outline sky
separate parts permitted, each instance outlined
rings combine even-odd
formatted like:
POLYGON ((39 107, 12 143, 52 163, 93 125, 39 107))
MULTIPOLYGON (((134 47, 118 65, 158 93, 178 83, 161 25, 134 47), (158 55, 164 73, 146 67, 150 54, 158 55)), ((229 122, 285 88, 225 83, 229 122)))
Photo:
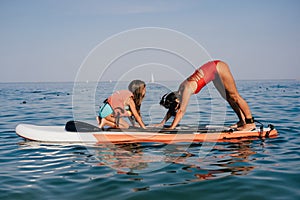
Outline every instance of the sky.
POLYGON ((196 53, 193 48, 189 50, 185 49, 185 56, 171 54, 174 50, 184 46, 183 41, 194 42, 201 46, 208 56, 199 54, 199 63, 192 63, 196 67, 201 65, 206 58, 219 59, 223 60, 229 65, 233 75, 237 80, 270 79, 300 79, 299 65, 300 61, 300 0, 253 0, 249 1, 233 0, 154 0, 150 1, 142 0, 113 0, 109 1, 83 0, 0 0, 0 82, 55 82, 76 81, 86 63, 92 63, 95 68, 84 68, 90 71, 83 78, 87 80, 118 80, 125 77, 147 79, 154 72, 156 80, 175 80, 193 73, 192 68, 186 66, 192 64, 184 61, 183 57, 196 53), (144 35, 136 35, 130 39, 126 39, 128 33, 134 33, 146 27, 155 27, 158 31, 163 30, 170 33, 170 37, 161 38, 155 36, 156 32, 146 34, 150 42, 160 45, 166 39, 179 37, 178 41, 173 40, 171 49, 163 52, 160 48, 133 50, 130 44, 140 40, 145 40, 144 35), (126 47, 129 53, 118 55, 105 63, 101 63, 108 53, 126 47), (124 35, 120 41, 114 39, 124 35), (91 61, 93 56, 100 59, 91 61), (104 52, 98 49, 105 47, 104 52), (130 72, 136 76, 129 76, 130 72))

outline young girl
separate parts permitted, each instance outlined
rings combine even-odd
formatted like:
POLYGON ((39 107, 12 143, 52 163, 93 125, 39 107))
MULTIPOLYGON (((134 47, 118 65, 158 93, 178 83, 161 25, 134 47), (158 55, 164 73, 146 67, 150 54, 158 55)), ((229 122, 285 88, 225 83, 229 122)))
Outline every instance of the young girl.
POLYGON ((99 127, 102 128, 106 125, 115 128, 129 128, 129 124, 121 117, 129 117, 134 127, 134 122, 133 117, 137 121, 141 128, 145 129, 146 128, 143 122, 140 114, 140 110, 141 104, 146 92, 146 85, 144 81, 138 80, 133 80, 129 85, 127 90, 121 90, 115 92, 103 102, 105 103, 100 107, 99 114, 96 118, 98 123, 99 127))
POLYGON ((246 101, 242 98, 238 92, 232 75, 227 64, 219 60, 214 60, 216 61, 211 61, 203 65, 193 73, 190 77, 183 81, 179 87, 178 91, 174 92, 164 95, 160 102, 161 105, 168 109, 169 109, 166 115, 159 125, 162 126, 171 116, 175 117, 169 129, 174 129, 178 124, 184 115, 191 95, 196 94, 208 83, 212 81, 219 92, 223 98, 227 100, 230 105, 240 120, 234 125, 230 128, 236 128, 239 130, 251 130, 255 128, 254 120, 251 113, 250 109, 246 101))

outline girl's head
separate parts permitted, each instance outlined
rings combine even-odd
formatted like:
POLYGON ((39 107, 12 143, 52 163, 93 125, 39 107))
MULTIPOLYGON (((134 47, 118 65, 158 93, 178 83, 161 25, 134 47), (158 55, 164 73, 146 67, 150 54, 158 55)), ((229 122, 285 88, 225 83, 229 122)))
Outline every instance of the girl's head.
POLYGON ((160 105, 164 106, 167 109, 169 109, 169 112, 174 116, 176 115, 176 111, 179 109, 180 105, 179 96, 179 92, 175 91, 173 92, 165 94, 161 99, 160 104, 160 105))
POLYGON ((138 80, 132 80, 128 86, 128 90, 132 92, 134 96, 133 99, 135 103, 138 113, 140 113, 140 108, 141 104, 146 92, 146 85, 144 81, 138 80))

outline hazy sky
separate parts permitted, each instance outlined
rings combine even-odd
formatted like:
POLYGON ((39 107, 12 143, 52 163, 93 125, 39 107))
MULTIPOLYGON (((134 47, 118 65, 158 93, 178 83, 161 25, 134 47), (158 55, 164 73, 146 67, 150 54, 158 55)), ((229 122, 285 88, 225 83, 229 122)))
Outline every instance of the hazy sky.
MULTIPOLYGON (((0 0, 0 82, 39 81, 74 81, 81 65, 95 47, 112 36, 131 29, 146 27, 159 27, 174 30, 184 34, 198 42, 209 54, 213 58, 225 60, 230 66, 235 79, 300 79, 300 0, 201 0, 195 1, 183 0, 154 0, 150 1, 134 0, 99 1, 81 0, 0 0)), ((115 62, 115 71, 107 71, 106 79, 114 79, 119 67, 126 63, 115 62)), ((140 58, 139 65, 148 64, 154 61, 148 60, 142 63, 143 56, 147 59, 146 52, 140 58)), ((168 73, 163 71, 157 79, 167 79, 168 73)), ((157 52, 150 52, 149 56, 158 57, 157 52)), ((189 68, 187 74, 194 73, 189 68)), ((176 65, 176 58, 173 63, 168 65, 176 65)), ((159 62, 155 70, 159 70, 159 62)), ((182 64, 179 59, 178 65, 182 64)), ((171 80, 173 75, 169 74, 171 80)), ((137 55, 131 58, 136 59, 137 55)))

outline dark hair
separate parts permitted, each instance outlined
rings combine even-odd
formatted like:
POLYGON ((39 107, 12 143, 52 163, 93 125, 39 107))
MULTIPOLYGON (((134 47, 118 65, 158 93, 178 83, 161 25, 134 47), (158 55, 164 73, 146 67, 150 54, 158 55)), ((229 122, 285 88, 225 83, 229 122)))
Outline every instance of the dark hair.
POLYGON ((133 82, 132 80, 128 86, 128 90, 132 92, 134 96, 133 99, 136 106, 137 111, 140 115, 140 109, 142 101, 144 97, 142 93, 143 90, 146 86, 145 82, 140 80, 133 80, 133 82))
POLYGON ((164 106, 167 109, 169 109, 169 111, 173 117, 174 116, 176 115, 176 107, 178 106, 179 102, 175 100, 179 100, 179 94, 176 90, 175 92, 168 93, 166 94, 161 98, 160 105, 164 106))

